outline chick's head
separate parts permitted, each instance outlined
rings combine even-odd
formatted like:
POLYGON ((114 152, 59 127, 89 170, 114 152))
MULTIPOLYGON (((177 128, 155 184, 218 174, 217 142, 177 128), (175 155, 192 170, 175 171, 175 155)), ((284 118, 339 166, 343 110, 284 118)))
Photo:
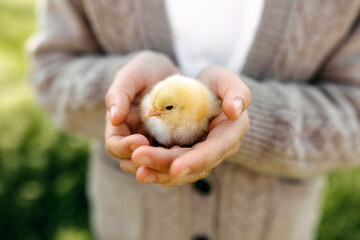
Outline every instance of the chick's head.
POLYGON ((151 106, 146 115, 146 117, 158 117, 165 123, 172 125, 179 125, 202 120, 205 116, 208 106, 208 97, 206 89, 202 84, 195 80, 181 76, 175 75, 157 84, 151 92, 151 98, 150 100, 151 106))

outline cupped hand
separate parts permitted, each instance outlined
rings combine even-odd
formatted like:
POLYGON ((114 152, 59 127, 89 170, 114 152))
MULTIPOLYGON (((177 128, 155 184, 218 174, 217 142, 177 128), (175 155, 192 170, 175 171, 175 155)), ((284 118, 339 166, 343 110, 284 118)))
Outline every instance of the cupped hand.
POLYGON ((119 159, 121 168, 127 173, 135 174, 139 165, 130 160, 133 151, 140 146, 149 146, 151 139, 147 137, 141 119, 139 115, 138 104, 144 94, 151 89, 153 85, 171 75, 178 73, 178 70, 168 57, 162 54, 149 51, 145 51, 138 54, 117 73, 115 78, 107 93, 105 100, 108 111, 106 116, 105 145, 109 154, 119 159))
POLYGON ((246 110, 251 102, 251 93, 248 87, 243 83, 238 75, 228 69, 218 66, 213 66, 205 69, 197 78, 206 85, 216 94, 221 98, 223 102, 222 107, 224 112, 210 122, 209 133, 204 141, 198 143, 191 148, 174 147, 170 149, 166 149, 161 147, 153 147, 148 144, 144 144, 136 149, 131 156, 131 161, 137 166, 136 175, 138 181, 143 182, 150 182, 160 184, 167 186, 174 186, 195 181, 206 176, 210 170, 218 165, 226 158, 234 154, 238 151, 242 137, 246 134, 249 128, 249 118, 246 110))

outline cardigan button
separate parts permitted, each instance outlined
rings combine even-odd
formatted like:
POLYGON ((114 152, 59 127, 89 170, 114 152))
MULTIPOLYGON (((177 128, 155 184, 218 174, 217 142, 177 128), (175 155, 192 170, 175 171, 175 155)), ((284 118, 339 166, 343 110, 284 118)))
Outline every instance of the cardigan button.
POLYGON ((207 236, 203 235, 200 235, 196 236, 192 239, 195 240, 209 240, 209 238, 207 236))
POLYGON ((198 192, 202 195, 209 195, 211 191, 211 189, 210 185, 207 180, 202 179, 200 180, 199 180, 193 183, 193 185, 198 192))

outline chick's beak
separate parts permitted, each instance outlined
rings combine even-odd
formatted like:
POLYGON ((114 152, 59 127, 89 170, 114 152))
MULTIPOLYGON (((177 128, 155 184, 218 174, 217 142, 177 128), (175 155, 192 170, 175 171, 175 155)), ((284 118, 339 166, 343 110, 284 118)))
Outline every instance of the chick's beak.
POLYGON ((154 116, 159 116, 163 114, 163 112, 162 111, 158 111, 154 105, 153 104, 145 115, 145 119, 146 118, 154 116))

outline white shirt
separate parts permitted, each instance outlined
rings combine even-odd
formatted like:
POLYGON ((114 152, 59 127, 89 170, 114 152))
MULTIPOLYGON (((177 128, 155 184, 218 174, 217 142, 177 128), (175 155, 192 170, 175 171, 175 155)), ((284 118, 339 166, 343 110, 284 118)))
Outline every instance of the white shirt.
POLYGON ((179 64, 180 69, 185 76, 196 77, 200 71, 210 64, 217 64, 226 67, 238 73, 242 69, 251 46, 262 14, 264 0, 171 0, 167 0, 166 5, 172 31, 175 51, 179 64))

